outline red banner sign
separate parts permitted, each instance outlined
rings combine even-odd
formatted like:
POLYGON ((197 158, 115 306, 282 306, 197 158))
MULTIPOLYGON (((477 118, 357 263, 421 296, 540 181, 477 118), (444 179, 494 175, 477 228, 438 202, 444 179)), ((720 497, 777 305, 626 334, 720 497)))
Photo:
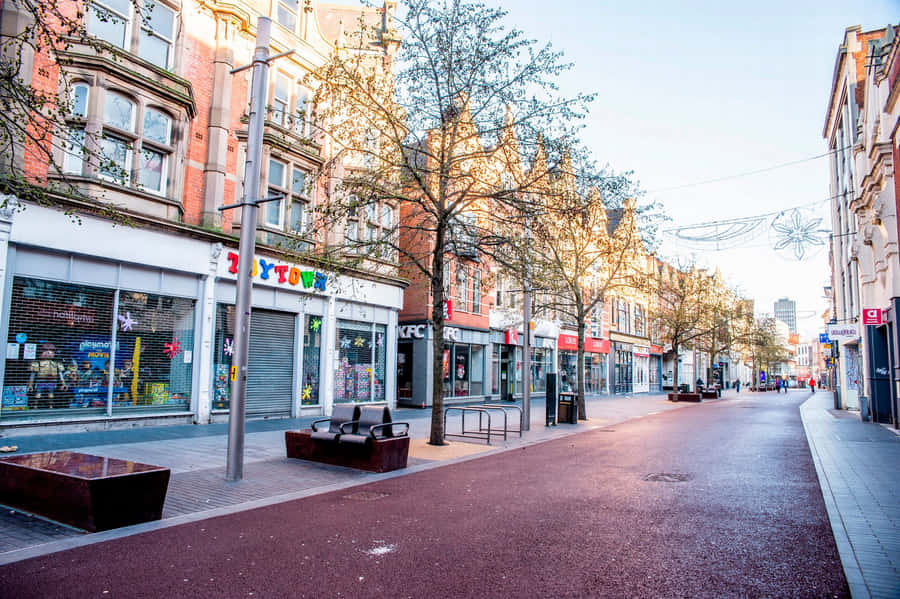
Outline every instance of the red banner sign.
MULTIPOLYGON (((608 354, 610 351, 610 344, 609 340, 585 337, 585 351, 589 353, 599 353, 608 354)), ((569 334, 560 334, 558 338, 558 350, 577 351, 578 347, 577 340, 577 335, 569 334)))

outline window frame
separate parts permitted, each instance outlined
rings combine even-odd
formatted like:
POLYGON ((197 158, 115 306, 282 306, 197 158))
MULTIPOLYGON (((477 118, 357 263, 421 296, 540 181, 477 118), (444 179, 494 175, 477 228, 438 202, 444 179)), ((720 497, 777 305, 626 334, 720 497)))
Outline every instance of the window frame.
MULTIPOLYGON (((179 10, 174 6, 159 0, 144 0, 138 10, 132 1, 128 0, 128 16, 108 6, 108 0, 90 0, 87 4, 84 14, 84 27, 88 34, 104 41, 112 46, 123 50, 152 65, 171 71, 175 61, 174 47, 179 33, 179 10), (100 19, 94 6, 98 7, 116 20, 122 22, 124 31, 122 44, 110 40, 97 34, 93 29, 92 18, 100 19), (151 18, 144 19, 145 11, 151 14, 158 6, 171 14, 171 37, 167 36, 152 28, 151 18), (149 57, 148 53, 141 52, 147 45, 141 41, 146 37, 160 40, 167 45, 165 64, 160 64, 149 57)), ((107 23, 101 19, 100 23, 107 23)))

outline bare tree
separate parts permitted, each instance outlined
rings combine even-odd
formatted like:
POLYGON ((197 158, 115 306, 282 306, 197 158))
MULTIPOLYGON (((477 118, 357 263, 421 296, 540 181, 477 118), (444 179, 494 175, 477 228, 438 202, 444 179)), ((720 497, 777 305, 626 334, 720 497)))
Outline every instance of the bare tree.
MULTIPOLYGON (((75 201, 119 220, 126 220, 115 207, 81 191, 64 168, 62 156, 66 153, 78 153, 79 157, 91 160, 100 169, 114 177, 124 176, 116 164, 100 151, 100 142, 88 133, 84 139, 72 140, 70 122, 80 117, 78 104, 65 69, 68 53, 75 47, 87 48, 100 55, 109 52, 109 45, 90 34, 85 26, 87 10, 97 22, 111 23, 119 18, 95 4, 88 8, 82 2, 50 2, 38 0, 4 0, 0 9, 0 153, 0 194, 13 196, 20 200, 70 209, 75 201)), ((130 0, 141 19, 148 19, 153 3, 130 0)))
POLYGON ((650 314, 650 320, 665 342, 671 346, 674 355, 673 378, 673 393, 677 396, 679 389, 678 353, 681 348, 693 343, 699 337, 705 333, 707 302, 709 295, 710 278, 702 271, 691 265, 675 267, 663 264, 655 278, 655 304, 650 314))
POLYGON ((444 444, 442 353, 446 295, 445 263, 477 260, 489 243, 496 247, 497 236, 517 223, 527 189, 549 174, 522 167, 522 155, 533 153, 540 131, 553 131, 558 123, 570 123, 582 116, 590 96, 560 97, 554 88, 558 76, 569 67, 549 45, 540 46, 504 24, 505 11, 459 0, 407 0, 389 31, 389 39, 403 40, 391 69, 374 69, 372 61, 382 58, 364 49, 380 42, 366 26, 344 38, 356 51, 338 51, 329 63, 312 75, 316 85, 316 135, 332 146, 333 158, 323 167, 342 177, 343 183, 333 191, 321 213, 322 230, 344 232, 330 237, 324 247, 330 253, 351 253, 371 263, 399 261, 401 275, 428 285, 433 337, 431 444, 444 444), (363 230, 360 224, 377 213, 394 214, 376 230, 363 230))
MULTIPOLYGON (((534 313, 547 315, 574 324, 577 332, 577 396, 579 419, 586 419, 584 358, 587 321, 601 313, 609 292, 626 288, 635 289, 646 274, 647 253, 638 223, 640 216, 634 200, 629 197, 637 188, 628 175, 616 174, 605 169, 596 174, 592 165, 586 159, 576 160, 565 150, 561 161, 548 179, 536 181, 531 190, 530 221, 514 244, 518 251, 495 257, 522 285, 541 290, 542 301, 535 301, 534 313), (610 209, 616 214, 610 223, 610 209), (537 288, 534 281, 542 281, 537 288)), ((547 171, 545 153, 540 148, 533 164, 536 170, 547 171)))

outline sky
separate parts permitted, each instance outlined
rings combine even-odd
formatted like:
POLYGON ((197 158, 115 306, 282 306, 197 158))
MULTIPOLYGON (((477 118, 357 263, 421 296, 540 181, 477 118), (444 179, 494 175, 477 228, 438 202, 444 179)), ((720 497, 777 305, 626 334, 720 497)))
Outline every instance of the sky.
MULTIPOLYGON (((550 42, 574 67, 559 80, 562 93, 597 93, 581 137, 598 162, 618 171, 630 171, 646 193, 640 201, 658 201, 670 219, 664 229, 731 219, 772 215, 802 205, 805 219, 823 219, 814 231, 830 230, 828 157, 809 159, 827 152, 822 133, 838 48, 848 27, 861 24, 864 31, 900 22, 900 0, 755 0, 748 2, 721 1, 650 0, 482 0, 509 11, 505 23, 541 43, 550 42), (787 163, 795 164, 745 177, 730 177, 787 163), (725 177, 726 181, 701 185, 697 183, 725 177)), ((773 313, 776 299, 786 297, 796 300, 800 335, 810 337, 824 328, 821 317, 828 305, 823 290, 830 276, 826 249, 811 247, 802 261, 772 249, 777 240, 768 217, 756 237, 729 251, 698 250, 663 234, 660 254, 673 262, 687 260, 711 268, 719 268, 729 283, 755 302, 758 313, 773 313)))
MULTIPOLYGON (((802 160, 827 152, 822 133, 837 51, 847 27, 860 24, 866 30, 900 22, 900 0, 872 0, 865 2, 822 0, 803 2, 756 0, 752 2, 654 1, 490 0, 508 11, 508 23, 540 41, 550 41, 575 67, 561 78, 562 92, 597 92, 582 138, 599 162, 619 171, 632 171, 646 193, 644 201, 659 201, 670 219, 663 228, 775 213, 797 206, 810 206, 803 211, 806 218, 823 218, 820 229, 830 230, 827 158, 815 159, 758 174, 701 186, 696 183, 802 160)), ((756 302, 757 312, 772 313, 774 301, 783 296, 796 300, 800 335, 810 336, 823 328, 820 316, 827 306, 822 289, 829 281, 828 255, 823 248, 799 261, 772 250, 775 240, 768 219, 760 229, 761 235, 730 251, 699 251, 664 235, 660 253, 666 257, 692 258, 699 264, 720 269, 730 283, 756 302)))

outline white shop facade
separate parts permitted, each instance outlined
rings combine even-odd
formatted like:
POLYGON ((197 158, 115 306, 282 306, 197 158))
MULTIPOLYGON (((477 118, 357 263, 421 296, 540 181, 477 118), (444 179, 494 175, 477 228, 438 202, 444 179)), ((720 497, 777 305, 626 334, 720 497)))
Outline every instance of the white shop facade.
MULTIPOLYGON (((109 221, 83 216, 80 225, 55 210, 30 205, 21 213, 11 209, 0 213, 0 283, 2 291, 2 333, 7 339, 5 359, 0 366, 3 387, 0 405, 0 433, 112 428, 149 424, 206 423, 227 420, 230 394, 228 373, 234 337, 237 247, 194 231, 112 225, 109 221)), ((287 262, 261 250, 255 257, 248 371, 247 418, 264 418, 327 414, 335 403, 347 402, 395 404, 397 315, 402 304, 403 284, 383 277, 336 274, 305 265, 287 262)))

